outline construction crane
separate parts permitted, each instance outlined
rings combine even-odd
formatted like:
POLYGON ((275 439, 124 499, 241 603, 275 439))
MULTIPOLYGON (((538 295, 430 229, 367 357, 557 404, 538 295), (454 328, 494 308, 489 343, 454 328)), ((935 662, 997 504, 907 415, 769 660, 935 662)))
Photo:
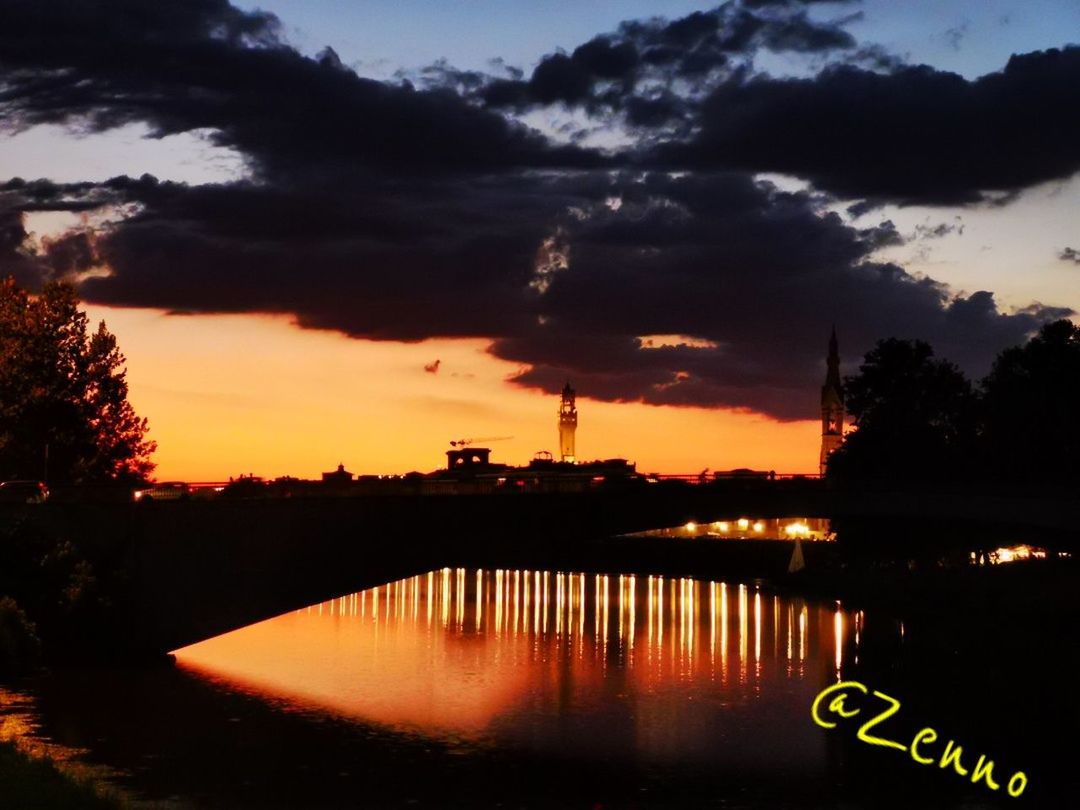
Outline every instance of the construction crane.
POLYGON ((509 440, 513 439, 513 436, 503 436, 499 437, 483 437, 455 440, 451 440, 450 443, 452 447, 464 447, 479 442, 487 442, 509 440))

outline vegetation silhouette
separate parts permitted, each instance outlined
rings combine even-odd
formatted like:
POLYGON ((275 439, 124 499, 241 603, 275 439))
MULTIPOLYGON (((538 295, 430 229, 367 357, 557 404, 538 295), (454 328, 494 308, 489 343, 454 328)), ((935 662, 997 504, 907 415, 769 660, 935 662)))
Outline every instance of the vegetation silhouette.
POLYGON ((1062 319, 1047 325, 1024 346, 1007 349, 1000 354, 983 383, 982 435, 987 473, 999 480, 1036 483, 1052 481, 1068 484, 1080 482, 1080 327, 1062 319))
POLYGON ((40 479, 47 483, 130 482, 143 481, 155 467, 150 458, 157 445, 146 438, 147 420, 138 417, 128 400, 125 359, 103 321, 92 334, 73 285, 63 282, 48 282, 39 295, 31 295, 10 277, 0 283, 0 477, 40 479))
POLYGON ((844 378, 846 404, 856 426, 828 461, 827 477, 844 486, 891 485, 904 490, 945 484, 978 486, 993 483, 1012 485, 1067 486, 1080 480, 1080 329, 1066 319, 1045 325, 1027 344, 1002 351, 988 376, 975 387, 953 363, 935 357, 932 346, 920 340, 881 339, 866 356, 857 374, 844 378))

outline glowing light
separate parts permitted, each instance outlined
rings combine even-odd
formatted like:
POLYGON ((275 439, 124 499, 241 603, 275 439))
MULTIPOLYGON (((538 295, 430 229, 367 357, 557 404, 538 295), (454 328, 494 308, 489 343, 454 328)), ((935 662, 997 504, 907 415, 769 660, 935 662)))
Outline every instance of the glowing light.
POLYGON ((1047 551, 1025 544, 1013 545, 1015 546, 1002 547, 990 552, 989 557, 991 564, 999 564, 1008 563, 1033 559, 1044 559, 1047 551))
POLYGON ((744 531, 748 529, 750 524, 748 519, 743 518, 738 520, 737 524, 739 529, 740 530, 744 531))
POLYGON ((685 528, 688 533, 696 532, 697 528, 697 524, 692 521, 686 523, 685 528))
POLYGON ((723 532, 728 532, 730 528, 729 522, 725 521, 720 521, 715 524, 718 529, 723 532))
POLYGON ((760 521, 756 521, 753 526, 753 532, 760 533, 764 531, 764 523, 760 521))
POLYGON ((784 531, 789 537, 796 538, 808 538, 811 533, 810 527, 806 523, 800 522, 794 522, 784 527, 784 531))

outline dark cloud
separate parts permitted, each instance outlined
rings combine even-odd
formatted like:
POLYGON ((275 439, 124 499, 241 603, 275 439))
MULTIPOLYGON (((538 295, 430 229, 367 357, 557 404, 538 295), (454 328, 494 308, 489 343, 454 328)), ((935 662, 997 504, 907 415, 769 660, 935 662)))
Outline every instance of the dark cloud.
MULTIPOLYGON (((859 188, 884 201, 897 196, 899 163, 916 176, 902 180, 925 196, 927 188, 973 199, 990 145, 958 150, 956 138, 941 141, 952 161, 924 154, 918 174, 912 150, 889 155, 902 108, 918 115, 905 137, 922 137, 920 127, 952 127, 950 103, 981 85, 922 68, 881 75, 848 66, 796 84, 749 75, 737 62, 758 48, 810 51, 849 48, 839 26, 810 22, 801 2, 732 4, 672 21, 631 22, 570 52, 549 57, 527 79, 455 72, 448 64, 430 66, 428 88, 360 79, 329 49, 307 59, 283 42, 276 17, 234 9, 222 0, 7 3, 0 38, 0 104, 9 130, 52 122, 95 131, 143 121, 158 135, 202 129, 242 155, 251 171, 244 181, 194 186, 144 176, 89 183, 11 180, 0 184, 0 268, 26 283, 51 277, 78 277, 84 297, 96 303, 180 312, 287 313, 301 325, 371 339, 409 341, 450 336, 490 337, 494 354, 523 365, 517 383, 556 390, 571 376, 587 396, 663 404, 745 407, 789 419, 812 414, 827 326, 835 321, 849 356, 863 351, 884 334, 930 339, 943 355, 974 368, 1063 310, 1040 306, 1002 314, 988 291, 955 297, 945 286, 875 259, 877 249, 904 241, 891 221, 856 228, 829 209, 835 199, 821 192, 789 193, 753 178, 749 171, 782 168, 833 191, 859 188), (697 122, 699 99, 708 95, 697 139, 658 151, 635 146, 605 154, 553 142, 483 103, 481 96, 500 93, 487 104, 577 103, 586 109, 621 110, 647 145, 671 136, 671 121, 697 122), (31 239, 26 217, 40 211, 94 212, 94 221, 52 241, 31 239), (863 102, 885 116, 863 120, 830 95, 853 82, 874 92, 863 102), (931 118, 916 89, 944 92, 931 118), (825 104, 821 119, 793 88, 825 104), (864 138, 878 144, 872 148, 829 143, 864 138), (840 129, 825 127, 829 111, 841 116, 840 129), (893 99, 893 81, 914 86, 893 99)), ((1044 135, 1046 154, 1027 155, 1013 171, 1015 182, 1065 161, 1054 134, 1044 135)), ((1031 91, 1015 74, 1059 74, 1036 54, 1036 66, 1009 63, 1009 92, 1031 91)), ((1006 106, 1022 104, 1002 90, 978 90, 1006 106)), ((1023 139, 1029 127, 991 136, 1023 139)))
POLYGON ((969 22, 965 20, 955 26, 951 27, 944 32, 944 36, 946 41, 952 49, 958 51, 960 48, 960 44, 968 32, 969 28, 969 22))
POLYGON ((495 170, 513 167, 598 165, 597 156, 569 147, 553 147, 535 133, 496 114, 477 109, 449 90, 426 91, 364 79, 347 69, 329 48, 312 61, 281 43, 277 18, 262 12, 241 12, 222 0, 164 1, 128 0, 4 0, 4 24, 0 31, 0 64, 4 72, 1 112, 8 130, 44 123, 62 123, 97 131, 136 121, 148 123, 157 136, 203 128, 212 130, 214 143, 243 152, 254 170, 274 176, 297 172, 309 175, 320 168, 333 176, 345 162, 351 167, 414 173, 495 170))
POLYGON ((913 238, 922 240, 935 239, 939 239, 951 234, 963 235, 964 231, 964 224, 961 217, 955 216, 953 222, 941 222, 934 224, 929 223, 919 224, 915 225, 913 238))
POLYGON ((11 274, 21 285, 34 286, 39 282, 41 273, 40 264, 33 255, 28 255, 24 247, 29 235, 24 226, 23 213, 11 207, 4 208, 3 197, 0 197, 0 271, 6 276, 11 274))
POLYGON ((821 209, 814 195, 785 193, 739 174, 681 177, 653 176, 622 186, 622 206, 596 211, 568 235, 572 246, 568 270, 555 276, 544 298, 544 321, 494 344, 496 355, 530 366, 516 381, 556 392, 567 377, 581 381, 580 390, 592 397, 676 405, 718 403, 766 411, 781 418, 805 418, 812 404, 814 386, 819 384, 828 323, 839 322, 847 352, 862 353, 881 335, 920 336, 931 340, 942 354, 981 374, 994 353, 1063 311, 1038 306, 1021 313, 1001 314, 988 291, 958 297, 931 279, 913 277, 899 267, 874 261, 871 253, 883 243, 899 239, 891 222, 860 231, 821 209), (651 335, 688 335, 694 340, 650 347, 642 340, 651 335))
POLYGON ((853 3, 860 2, 860 0, 742 0, 742 5, 751 8, 758 8, 792 6, 831 5, 838 5, 846 3, 853 3))
POLYGON ((926 66, 904 67, 885 74, 848 65, 831 66, 815 77, 780 79, 763 76, 721 83, 704 103, 699 117, 700 134, 689 142, 670 143, 657 149, 651 157, 685 169, 723 168, 786 173, 812 181, 819 188, 847 198, 867 198, 905 203, 960 204, 986 200, 986 192, 1014 192, 1039 182, 1067 177, 1080 170, 1080 147, 1074 133, 1080 130, 1080 46, 1013 56, 1003 70, 972 80, 926 66))
POLYGON ((1080 251, 1071 247, 1065 247, 1059 252, 1058 257, 1061 260, 1080 264, 1080 251))
MULTIPOLYGON (((544 57, 528 79, 495 79, 484 84, 476 94, 491 108, 525 109, 559 103, 581 107, 595 113, 606 111, 625 113, 630 126, 646 128, 679 121, 693 109, 685 97, 721 76, 729 76, 744 70, 748 59, 758 50, 817 54, 855 48, 856 40, 838 23, 813 21, 801 7, 806 3, 726 3, 710 11, 695 12, 674 21, 657 18, 623 23, 616 32, 598 36, 569 53, 559 52, 544 57), (674 82, 681 83, 682 96, 670 92, 674 82)), ((461 85, 459 76, 452 77, 450 84, 461 85)))

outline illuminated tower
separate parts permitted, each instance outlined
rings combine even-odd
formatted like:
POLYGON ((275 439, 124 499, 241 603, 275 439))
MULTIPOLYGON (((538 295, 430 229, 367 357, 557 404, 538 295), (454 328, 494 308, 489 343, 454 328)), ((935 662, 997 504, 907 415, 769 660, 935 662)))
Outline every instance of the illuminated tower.
POLYGON ((575 402, 576 394, 568 382, 562 391, 559 415, 559 445, 562 462, 575 463, 575 436, 577 424, 577 414, 575 402))
POLYGON ((842 443, 845 414, 843 395, 839 371, 839 362, 838 345, 834 326, 830 339, 826 378, 821 390, 822 434, 819 465, 821 474, 825 475, 828 456, 842 443))

